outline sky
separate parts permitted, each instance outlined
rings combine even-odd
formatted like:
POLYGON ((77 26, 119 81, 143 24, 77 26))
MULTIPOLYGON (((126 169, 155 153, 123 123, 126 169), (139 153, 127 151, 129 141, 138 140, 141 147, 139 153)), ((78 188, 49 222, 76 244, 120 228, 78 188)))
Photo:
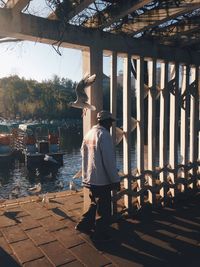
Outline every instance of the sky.
MULTIPOLYGON (((55 75, 56 75, 62 78, 67 78, 77 82, 81 79, 84 74, 82 74, 82 55, 81 51, 76 49, 60 48, 61 56, 55 51, 51 45, 43 44, 36 42, 22 41, 24 42, 10 43, 0 43, 0 78, 5 77, 12 75, 18 75, 19 77, 23 77, 27 79, 33 79, 38 81, 42 81, 50 79, 55 75)), ((29 14, 36 14, 40 13, 40 16, 47 17, 48 14, 52 12, 44 0, 35 0, 30 2, 28 9, 29 14)), ((104 57, 104 63, 103 70, 105 74, 109 75, 110 70, 109 63, 109 58, 104 57)))
MULTIPOLYGON (((22 41, 24 42, 6 43, 0 43, 0 78, 9 76, 13 75, 17 75, 22 78, 23 77, 26 79, 32 79, 36 80, 40 82, 45 80, 52 79, 55 74, 61 78, 67 78, 77 82, 81 79, 84 74, 82 72, 82 54, 81 50, 75 49, 64 48, 60 48, 61 55, 59 55, 51 45, 44 44, 37 42, 22 41)), ((110 58, 105 56, 104 56, 103 63, 103 70, 106 75, 109 75, 110 69, 110 58)))
POLYGON ((51 79, 55 74, 62 78, 67 78, 73 81, 79 81, 82 76, 82 56, 81 51, 76 49, 60 48, 61 56, 54 50, 52 46, 35 42, 29 42, 25 42, 9 43, 4 43, 0 44, 0 78, 12 75, 18 75, 19 77, 23 77, 27 79, 32 79, 40 81, 51 79))

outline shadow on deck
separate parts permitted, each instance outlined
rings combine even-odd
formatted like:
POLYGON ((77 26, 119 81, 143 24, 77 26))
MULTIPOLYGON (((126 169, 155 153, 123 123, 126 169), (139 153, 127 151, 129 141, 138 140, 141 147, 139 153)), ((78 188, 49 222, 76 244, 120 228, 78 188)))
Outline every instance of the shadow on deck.
POLYGON ((87 235, 75 232, 74 227, 82 212, 83 202, 82 192, 72 193, 66 192, 62 192, 57 194, 49 194, 50 202, 44 205, 38 197, 21 199, 17 202, 9 201, 0 204, 0 266, 4 267, 21 266, 29 267, 64 266, 89 266, 93 267, 98 266, 170 266, 195 266, 199 266, 200 254, 200 193, 187 200, 180 201, 172 206, 154 210, 148 209, 130 217, 120 219, 110 227, 110 233, 113 237, 113 241, 105 243, 94 244, 87 235))

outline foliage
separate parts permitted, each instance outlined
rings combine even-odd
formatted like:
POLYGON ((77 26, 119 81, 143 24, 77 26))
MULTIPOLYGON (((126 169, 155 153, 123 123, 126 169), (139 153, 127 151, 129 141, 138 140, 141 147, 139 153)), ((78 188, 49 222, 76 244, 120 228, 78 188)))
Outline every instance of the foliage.
MULTIPOLYGON (((76 83, 69 79, 65 78, 61 78, 56 75, 50 80, 46 80, 42 82, 38 82, 34 80, 27 80, 16 75, 14 76, 7 77, 0 79, 0 117, 14 119, 18 117, 21 119, 40 119, 44 120, 46 119, 50 120, 55 119, 61 120, 62 119, 80 119, 82 114, 82 110, 68 107, 68 103, 76 99, 75 91, 76 83)), ((109 110, 110 108, 110 79, 105 74, 104 78, 103 89, 103 108, 109 110)), ((123 90, 119 83, 117 89, 117 117, 122 117, 123 111, 122 112, 123 104, 123 90)), ((135 115, 135 104, 132 107, 131 113, 135 115)), ((134 103, 135 99, 134 94, 131 95, 132 103, 134 103)))
POLYGON ((75 89, 76 83, 68 79, 62 78, 57 77, 59 76, 54 76, 52 80, 42 81, 44 82, 38 82, 34 80, 26 80, 15 75, 16 76, 12 76, 0 79, 0 116, 6 118, 14 118, 19 117, 22 119, 51 119, 76 118, 80 118, 81 114, 81 110, 73 109, 68 110, 67 103, 75 100, 75 89))

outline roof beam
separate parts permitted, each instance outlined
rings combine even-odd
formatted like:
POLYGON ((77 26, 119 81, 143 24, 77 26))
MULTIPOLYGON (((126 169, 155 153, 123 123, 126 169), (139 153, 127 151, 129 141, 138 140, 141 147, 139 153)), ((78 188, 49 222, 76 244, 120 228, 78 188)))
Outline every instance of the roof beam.
POLYGON ((81 12, 95 1, 93 0, 85 0, 81 1, 79 5, 68 14, 67 15, 67 19, 69 20, 80 13, 81 12))
POLYGON ((123 4, 117 3, 117 5, 113 5, 109 6, 101 12, 100 13, 96 13, 93 17, 84 22, 84 26, 88 26, 93 25, 91 26, 96 27, 102 29, 108 27, 115 22, 127 15, 137 10, 151 2, 153 1, 151 0, 136 0, 138 1, 132 0, 127 0, 122 3, 123 4), (99 19, 100 15, 102 18, 102 20, 99 26, 99 19))
POLYGON ((32 0, 8 0, 6 4, 6 8, 9 8, 13 10, 13 12, 18 13, 22 11, 29 3, 32 0))
POLYGON ((197 31, 194 33, 187 36, 186 34, 185 39, 183 39, 181 45, 179 46, 184 47, 189 47, 195 45, 193 44, 197 44, 200 43, 200 26, 197 31))
MULTIPOLYGON (((164 59, 168 61, 175 61, 192 64, 200 64, 200 54, 177 47, 172 48, 164 46, 152 41, 144 40, 122 36, 118 36, 114 34, 103 32, 97 30, 80 27, 68 24, 62 36, 62 41, 61 46, 66 47, 82 49, 88 49, 89 47, 98 46, 99 49, 111 51, 116 51, 119 53, 130 53, 133 55, 138 55, 146 57, 155 57, 158 59, 164 59)), ((22 13, 15 15, 8 9, 0 9, 0 36, 39 42, 43 43, 52 44, 61 38, 58 30, 61 24, 61 22, 38 17, 22 13)))
POLYGON ((188 13, 198 8, 200 8, 200 5, 199 0, 193 0, 193 2, 189 3, 185 3, 184 6, 177 7, 173 7, 168 9, 165 8, 155 9, 145 12, 145 13, 133 18, 129 23, 125 24, 122 25, 122 31, 128 33, 135 35, 139 33, 147 30, 156 26, 160 25, 177 17, 188 13))
POLYGON ((189 18, 185 18, 182 20, 175 20, 177 21, 173 23, 164 27, 157 27, 152 30, 151 33, 153 36, 160 36, 160 35, 165 37, 177 35, 186 34, 194 31, 199 27, 200 23, 200 17, 196 16, 194 16, 189 18))
MULTIPOLYGON (((65 19, 68 21, 73 18, 73 17, 77 15, 90 5, 95 1, 93 0, 84 0, 80 1, 80 4, 79 4, 73 8, 74 9, 67 11, 66 9, 66 14, 65 19)), ((54 12, 50 14, 48 18, 51 19, 58 19, 55 12, 54 12)))

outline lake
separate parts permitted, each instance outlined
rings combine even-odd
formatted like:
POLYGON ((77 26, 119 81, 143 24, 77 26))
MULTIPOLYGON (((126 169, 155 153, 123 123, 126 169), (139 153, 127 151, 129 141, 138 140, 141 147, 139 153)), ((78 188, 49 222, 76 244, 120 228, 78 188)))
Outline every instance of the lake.
MULTIPOLYGON (((82 139, 82 134, 80 129, 75 131, 63 130, 61 132, 61 141, 60 145, 61 149, 65 152, 63 160, 64 162, 63 166, 57 170, 53 170, 45 172, 40 171, 42 170, 35 169, 31 171, 27 170, 27 167, 22 163, 16 160, 9 166, 0 166, 0 198, 4 198, 8 199, 26 196, 30 195, 29 188, 40 182, 42 186, 42 189, 40 193, 55 192, 66 190, 69 190, 69 185, 72 180, 77 188, 81 188, 81 179, 73 179, 74 174, 81 169, 81 157, 80 150, 82 139), (17 193, 15 192, 17 187, 17 193)), ((122 152, 122 143, 116 147, 116 151, 117 167, 121 171, 123 163, 122 152)), ((134 146, 131 151, 132 155, 132 165, 135 166, 135 151, 134 146)))

